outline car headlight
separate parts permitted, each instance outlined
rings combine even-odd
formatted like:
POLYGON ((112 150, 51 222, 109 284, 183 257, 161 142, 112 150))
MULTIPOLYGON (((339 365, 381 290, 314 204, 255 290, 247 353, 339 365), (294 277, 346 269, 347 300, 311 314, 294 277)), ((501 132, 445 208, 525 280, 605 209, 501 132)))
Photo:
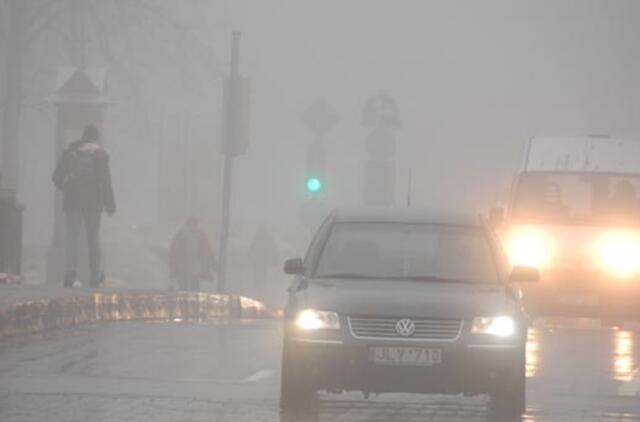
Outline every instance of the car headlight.
POLYGON ((531 228, 527 229, 517 229, 510 233, 506 241, 505 248, 510 262, 512 266, 521 266, 538 268, 539 269, 545 267, 549 263, 550 251, 549 242, 547 237, 543 232, 531 228))
POLYGON ((512 317, 504 316, 498 316, 496 317, 478 317, 474 319, 472 330, 472 333, 477 334, 487 334, 499 337, 509 337, 515 333, 516 325, 512 317))
POLYGON ((598 254, 600 258, 600 263, 603 269, 616 275, 622 277, 632 276, 640 272, 640 239, 634 233, 625 231, 613 232, 608 234, 600 241, 599 246, 598 254))
POLYGON ((340 329, 340 324, 338 314, 335 312, 313 310, 311 309, 307 309, 298 313, 295 322, 296 326, 301 329, 306 331, 310 331, 322 329, 333 329, 335 330, 340 329))

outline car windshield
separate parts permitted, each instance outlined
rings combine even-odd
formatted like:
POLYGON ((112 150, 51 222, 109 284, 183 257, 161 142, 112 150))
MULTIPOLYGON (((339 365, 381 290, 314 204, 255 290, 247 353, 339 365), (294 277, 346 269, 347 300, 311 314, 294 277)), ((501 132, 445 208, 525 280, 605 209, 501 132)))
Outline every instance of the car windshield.
POLYGON ((487 240, 482 230, 468 227, 422 224, 386 223, 336 223, 331 231, 317 265, 314 277, 323 278, 362 278, 475 283, 497 282, 497 273, 487 240))
POLYGON ((513 208, 513 219, 519 222, 537 223, 582 224, 622 224, 627 223, 636 224, 640 223, 640 200, 638 194, 640 187, 640 177, 636 176, 600 174, 596 173, 560 173, 539 172, 523 174, 518 183, 515 194, 513 208))

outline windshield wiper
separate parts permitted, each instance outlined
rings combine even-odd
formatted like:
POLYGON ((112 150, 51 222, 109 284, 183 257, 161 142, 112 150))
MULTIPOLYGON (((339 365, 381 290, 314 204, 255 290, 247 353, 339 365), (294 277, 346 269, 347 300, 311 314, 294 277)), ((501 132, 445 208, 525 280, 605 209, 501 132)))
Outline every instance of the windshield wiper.
POLYGON ((336 279, 340 278, 349 279, 380 279, 381 277, 371 275, 367 275, 355 273, 336 273, 334 274, 321 275, 314 277, 317 278, 325 278, 336 279))

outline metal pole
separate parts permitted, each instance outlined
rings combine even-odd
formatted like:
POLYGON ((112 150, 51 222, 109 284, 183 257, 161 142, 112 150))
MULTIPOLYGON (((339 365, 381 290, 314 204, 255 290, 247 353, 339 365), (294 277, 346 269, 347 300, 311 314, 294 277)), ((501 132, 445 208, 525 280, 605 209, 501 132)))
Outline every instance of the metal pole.
POLYGON ((411 168, 409 169, 408 180, 407 200, 407 208, 411 208, 412 202, 412 170, 411 168))
POLYGON ((237 86, 239 63, 240 32, 234 31, 232 35, 231 62, 231 70, 228 85, 226 103, 226 125, 224 142, 226 142, 223 177, 223 192, 222 217, 220 235, 220 249, 219 253, 220 257, 218 271, 218 293, 226 293, 227 262, 229 234, 231 193, 232 187, 233 161, 232 149, 230 147, 234 141, 232 138, 233 132, 234 111, 232 108, 232 104, 235 93, 233 90, 237 86))

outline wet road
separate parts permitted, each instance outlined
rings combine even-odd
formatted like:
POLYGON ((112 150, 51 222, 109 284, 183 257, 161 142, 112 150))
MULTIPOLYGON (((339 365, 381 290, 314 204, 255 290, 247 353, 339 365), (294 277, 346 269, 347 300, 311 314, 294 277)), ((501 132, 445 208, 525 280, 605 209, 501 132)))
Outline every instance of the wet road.
MULTIPOLYGON (((118 323, 58 332, 52 336, 14 340, 0 344, 0 421, 174 421, 295 422, 307 420, 299 416, 280 415, 278 409, 281 322, 273 321, 222 324, 198 323, 118 323)), ((640 363, 638 328, 624 325, 618 329, 601 327, 598 321, 572 321, 539 321, 531 331, 528 346, 528 410, 524 421, 625 421, 640 420, 640 376, 636 369, 640 363)), ((322 395, 318 413, 308 420, 346 422, 473 421, 490 421, 485 397, 470 398, 399 395, 384 395, 366 402, 359 393, 340 397, 322 395)))

